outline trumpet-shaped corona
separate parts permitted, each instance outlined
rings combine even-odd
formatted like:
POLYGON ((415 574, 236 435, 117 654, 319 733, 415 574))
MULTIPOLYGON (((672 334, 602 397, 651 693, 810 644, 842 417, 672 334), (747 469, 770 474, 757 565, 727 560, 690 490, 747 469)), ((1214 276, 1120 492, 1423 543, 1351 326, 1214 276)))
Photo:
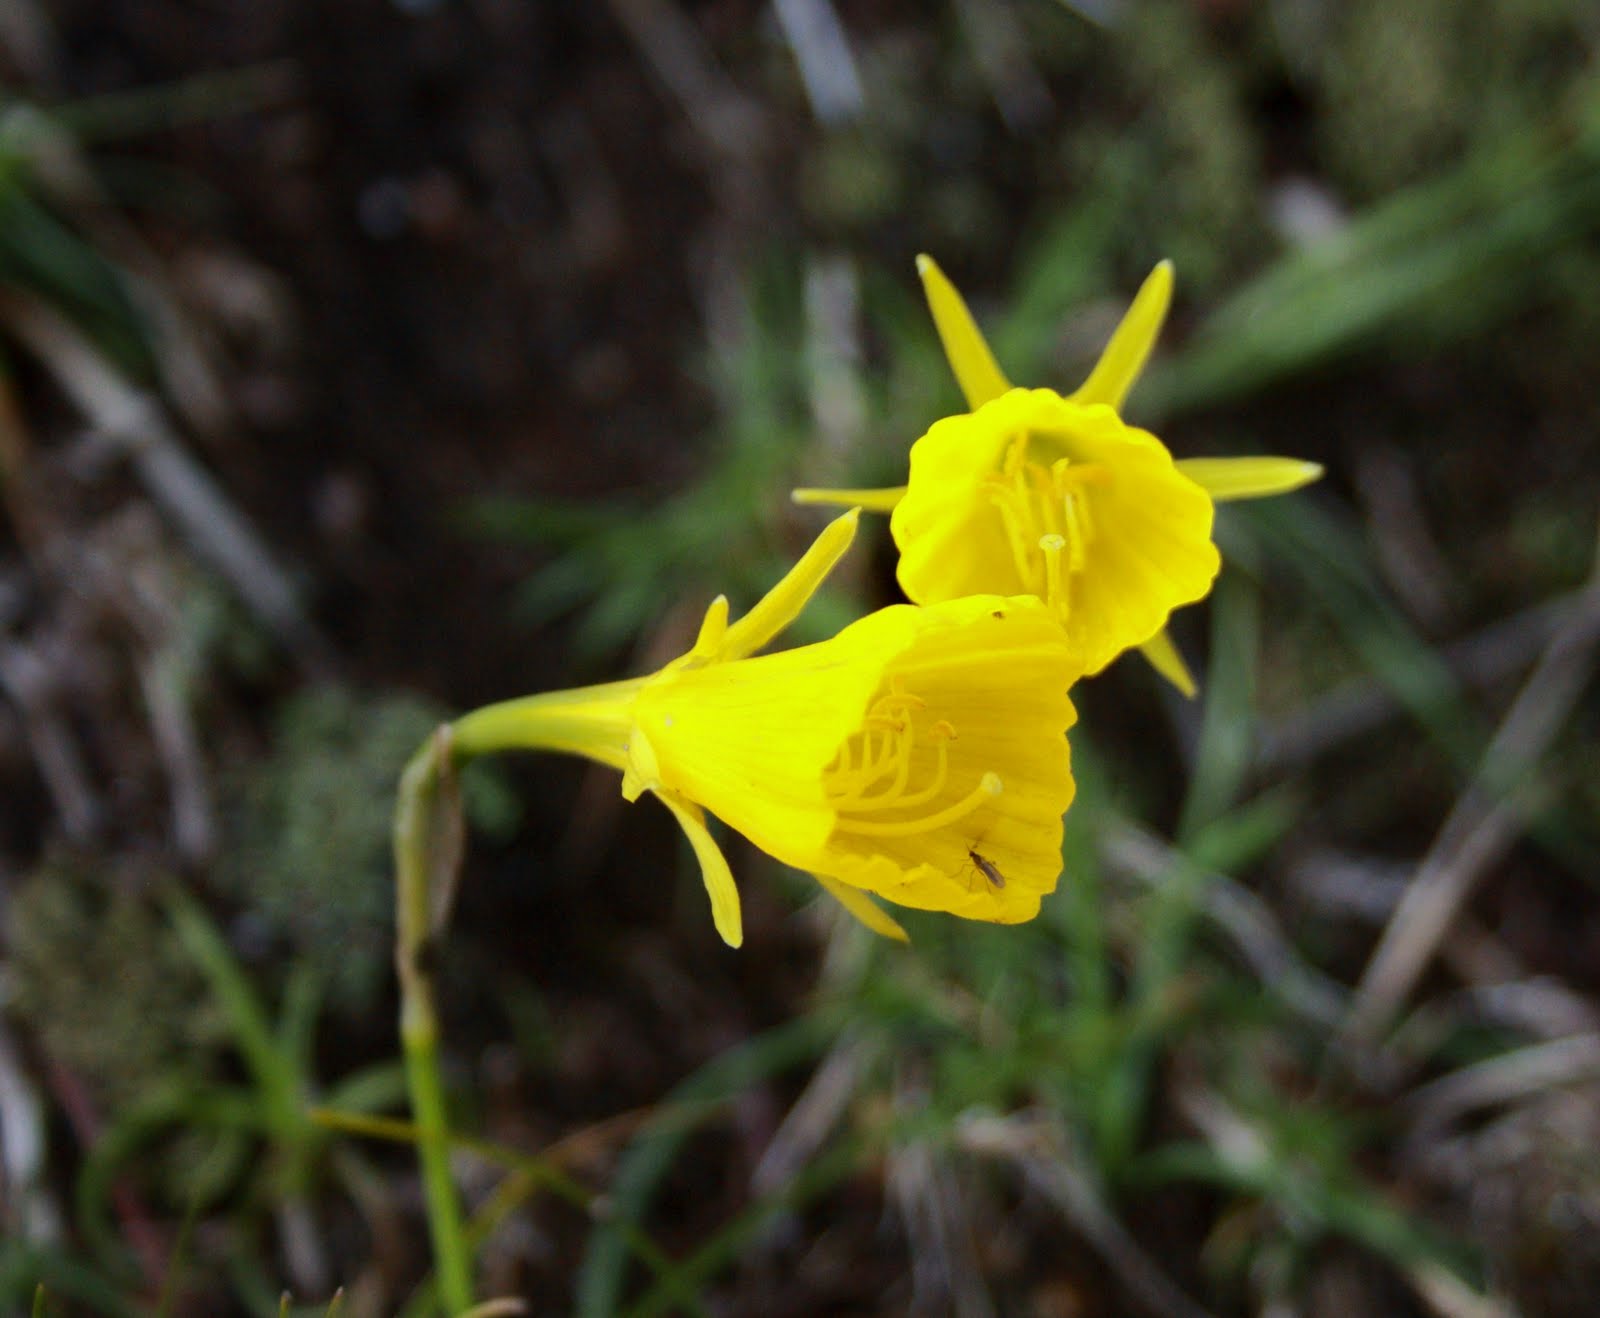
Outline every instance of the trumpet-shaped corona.
POLYGON ((1221 563, 1211 537, 1215 501, 1285 493, 1318 478, 1322 469, 1314 463, 1276 457, 1175 461, 1155 435, 1125 424, 1118 410, 1149 355, 1171 299, 1171 263, 1162 262, 1145 282, 1084 385, 1071 394, 1010 386, 961 298, 930 257, 917 263, 946 355, 972 410, 939 421, 911 447, 908 485, 886 490, 799 490, 794 497, 806 503, 850 503, 891 514, 891 531, 900 552, 899 579, 909 598, 927 605, 980 591, 1037 596, 1061 622, 1086 674, 1097 673, 1130 646, 1139 646, 1162 673, 1189 694, 1194 683, 1163 629, 1172 610, 1206 595, 1221 563))
POLYGON ((621 769, 627 799, 653 792, 676 815, 700 862, 718 931, 733 946, 742 940, 739 898, 729 867, 705 823, 709 812, 788 865, 810 872, 858 918, 879 933, 904 938, 902 929, 868 897, 1005 924, 1030 919, 1059 877, 1062 816, 1074 792, 1065 732, 1075 717, 1066 689, 1079 669, 1073 648, 1053 614, 1037 598, 976 595, 924 608, 892 606, 865 617, 827 641, 787 651, 756 655, 799 611, 850 543, 858 516, 852 511, 831 525, 784 580, 746 615, 730 625, 725 598, 712 603, 693 649, 653 675, 599 687, 530 697, 470 713, 455 726, 456 745, 467 753, 518 746, 570 751, 621 769), (975 850, 1007 880, 997 887, 970 858, 975 850))

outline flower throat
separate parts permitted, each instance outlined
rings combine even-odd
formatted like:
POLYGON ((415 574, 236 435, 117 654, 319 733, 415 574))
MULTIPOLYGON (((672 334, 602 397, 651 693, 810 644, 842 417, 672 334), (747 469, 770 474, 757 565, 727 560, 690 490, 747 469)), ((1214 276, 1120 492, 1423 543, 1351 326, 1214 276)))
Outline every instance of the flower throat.
POLYGON ((919 724, 917 716, 925 710, 927 702, 904 689, 900 678, 894 677, 888 693, 876 699, 864 719, 862 729, 843 745, 823 777, 829 803, 838 815, 838 832, 877 837, 909 837, 960 822, 1004 790, 1000 777, 985 771, 974 788, 959 798, 941 805, 941 799, 949 795, 949 744, 958 737, 954 725, 941 718, 919 724), (923 781, 913 783, 913 753, 919 745, 933 747, 937 763, 923 781))
POLYGON ((1030 435, 1025 430, 1010 439, 1000 469, 985 478, 985 488, 1001 517, 1022 592, 1037 595, 1058 612, 1066 611, 1072 576, 1083 571, 1096 529, 1086 488, 1107 483, 1112 474, 1101 464, 1075 462, 1066 456, 1047 464, 1028 459, 1030 435))

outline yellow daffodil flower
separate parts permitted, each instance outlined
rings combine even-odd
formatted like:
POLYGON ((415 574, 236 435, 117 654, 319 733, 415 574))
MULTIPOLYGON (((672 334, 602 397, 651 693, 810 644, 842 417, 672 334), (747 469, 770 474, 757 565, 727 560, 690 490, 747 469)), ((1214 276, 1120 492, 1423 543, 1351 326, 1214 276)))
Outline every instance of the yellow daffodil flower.
POLYGON ((882 490, 797 490, 797 502, 851 504, 891 513, 891 533, 900 552, 898 578, 909 599, 927 605, 980 591, 1039 596, 1060 619, 1087 675, 1097 673, 1127 648, 1136 646, 1187 695, 1194 692, 1193 680, 1163 629, 1173 609, 1206 596, 1221 563, 1212 540, 1214 502, 1287 493, 1321 476, 1319 464, 1277 457, 1174 460, 1158 438, 1121 420, 1119 408, 1150 354, 1171 299, 1172 266, 1164 261, 1149 275, 1087 380, 1072 394, 1010 386, 958 292, 929 257, 919 256, 917 265, 945 352, 972 411, 938 421, 911 447, 908 485, 882 490))
POLYGON ((728 865, 706 825, 707 811, 783 862, 810 873, 856 917, 880 934, 906 936, 866 893, 904 905, 1008 924, 1032 918, 1059 878, 1063 814, 1075 794, 1065 733, 1076 717, 1066 689, 1079 670, 1073 651, 1054 615, 1035 597, 968 596, 921 609, 901 604, 872 613, 823 643, 756 656, 797 615, 854 538, 856 509, 828 526, 791 572, 742 618, 730 624, 726 597, 712 601, 692 650, 651 676, 505 702, 465 716, 453 728, 455 748, 464 756, 518 747, 567 751, 618 768, 627 800, 652 792, 676 815, 700 863, 718 932, 732 946, 743 941, 739 897, 728 865))

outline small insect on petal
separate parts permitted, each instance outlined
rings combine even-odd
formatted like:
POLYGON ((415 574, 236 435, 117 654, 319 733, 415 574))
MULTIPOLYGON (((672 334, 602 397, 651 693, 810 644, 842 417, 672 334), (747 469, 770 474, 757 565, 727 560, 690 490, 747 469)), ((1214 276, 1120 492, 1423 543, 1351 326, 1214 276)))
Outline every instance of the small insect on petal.
POLYGON ((1006 885, 1005 877, 993 862, 976 851, 969 848, 968 855, 974 864, 991 885, 997 889, 1003 889, 1006 885))

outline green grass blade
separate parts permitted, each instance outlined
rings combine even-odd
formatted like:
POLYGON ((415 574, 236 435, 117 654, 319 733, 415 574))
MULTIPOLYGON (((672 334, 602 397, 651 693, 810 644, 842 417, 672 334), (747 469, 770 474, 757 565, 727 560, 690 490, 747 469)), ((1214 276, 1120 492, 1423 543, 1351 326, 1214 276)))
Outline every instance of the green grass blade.
MULTIPOLYGON (((834 1034, 834 1023, 823 1014, 814 1013, 759 1036, 709 1062, 672 1091, 662 1115, 636 1137, 622 1161, 609 1195, 612 1214, 593 1229, 579 1274, 576 1311, 580 1318, 611 1318, 620 1311, 629 1247, 617 1224, 640 1224, 656 1191, 691 1133, 720 1110, 719 1106, 757 1082, 783 1072, 821 1053, 834 1034)), ((672 1289, 674 1301, 695 1312, 702 1309, 690 1286, 674 1284, 671 1274, 662 1281, 672 1289)))

